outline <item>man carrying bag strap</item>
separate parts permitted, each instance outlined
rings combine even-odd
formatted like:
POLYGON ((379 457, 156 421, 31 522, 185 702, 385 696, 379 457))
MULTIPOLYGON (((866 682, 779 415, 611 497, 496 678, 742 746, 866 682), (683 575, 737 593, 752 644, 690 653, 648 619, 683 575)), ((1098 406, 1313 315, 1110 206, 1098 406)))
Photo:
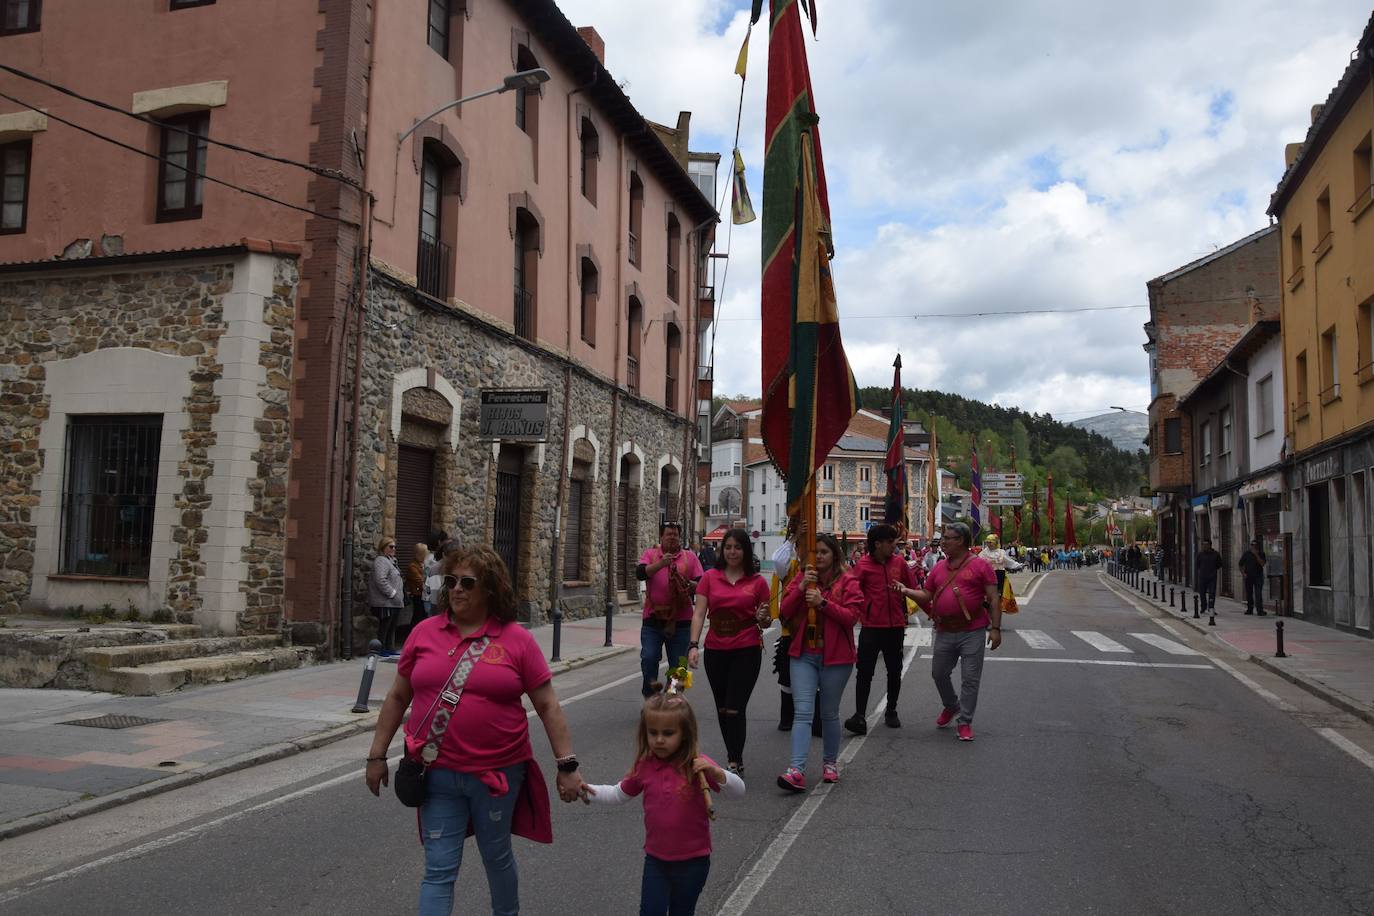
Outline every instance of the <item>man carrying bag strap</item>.
POLYGON ((492 642, 489 635, 471 644, 455 666, 446 687, 435 700, 428 735, 417 759, 407 753, 398 765, 394 780, 394 789, 399 800, 408 807, 420 807, 425 799, 425 775, 429 767, 438 759, 440 746, 450 721, 459 703, 466 683, 476 663, 492 642))

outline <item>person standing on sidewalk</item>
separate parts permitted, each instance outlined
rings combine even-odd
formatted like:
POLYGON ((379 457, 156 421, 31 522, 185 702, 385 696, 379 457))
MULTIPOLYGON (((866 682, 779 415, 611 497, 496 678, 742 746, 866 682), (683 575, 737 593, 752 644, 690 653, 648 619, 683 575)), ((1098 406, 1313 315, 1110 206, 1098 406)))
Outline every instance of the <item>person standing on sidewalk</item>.
POLYGON ((394 641, 399 613, 404 604, 402 575, 396 557, 396 543, 394 538, 386 537, 379 542, 378 553, 373 562, 371 574, 368 579, 368 601, 371 612, 378 622, 377 638, 381 644, 383 655, 389 657, 396 656, 394 641))
POLYGON ((887 675, 885 723, 890 728, 900 728, 897 706, 901 684, 903 643, 908 616, 905 595, 894 589, 894 585, 914 590, 916 583, 912 571, 894 550, 899 531, 891 525, 875 524, 868 531, 865 552, 854 566, 854 573, 859 581, 864 600, 857 651, 856 713, 844 723, 845 728, 856 734, 867 733, 867 707, 878 656, 882 655, 887 675))
POLYGON ((769 624, 769 585, 758 570, 749 534, 743 529, 733 528, 724 537, 716 567, 704 574, 696 591, 695 609, 690 626, 691 637, 687 657, 689 667, 696 668, 700 657, 699 642, 705 624, 709 617, 710 626, 706 636, 704 666, 716 706, 720 730, 727 752, 727 768, 738 774, 743 773, 743 753, 747 732, 747 706, 761 669, 762 651, 761 627, 769 624))
POLYGON ((1267 616, 1264 608, 1263 591, 1266 568, 1266 560, 1261 541, 1256 538, 1238 562, 1242 573, 1247 615, 1267 616))
POLYGON ((1214 612, 1217 593, 1217 579, 1222 563, 1221 555, 1212 547, 1212 542, 1208 539, 1204 539, 1195 559, 1195 580, 1197 584, 1197 590, 1201 596, 1201 613, 1214 612))
POLYGON ((960 741, 973 741, 972 723, 980 689, 985 649, 997 650, 1001 643, 1001 595, 997 588, 995 571, 985 560, 971 553, 972 535, 967 525, 956 523, 946 527, 943 536, 946 558, 930 574, 923 589, 909 595, 931 615, 936 630, 932 650, 932 675, 944 707, 934 723, 943 729, 958 717, 957 734, 960 741), (955 693, 951 676, 956 663, 961 667, 961 690, 955 693))
POLYGON ((693 591, 703 572, 698 556, 681 548, 681 524, 669 520, 661 525, 659 544, 649 548, 641 556, 635 571, 636 579, 645 583, 645 594, 641 632, 641 647, 642 695, 647 698, 651 693, 650 685, 657 680, 659 663, 666 651, 668 667, 676 667, 687 654, 691 621, 693 614, 693 591))

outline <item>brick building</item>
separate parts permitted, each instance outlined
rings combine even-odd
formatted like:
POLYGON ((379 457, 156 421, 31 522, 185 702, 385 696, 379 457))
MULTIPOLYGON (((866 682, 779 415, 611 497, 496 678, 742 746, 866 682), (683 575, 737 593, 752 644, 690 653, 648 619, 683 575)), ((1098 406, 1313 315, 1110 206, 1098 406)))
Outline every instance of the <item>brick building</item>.
POLYGON ((535 620, 558 599, 591 612, 635 587, 627 568, 664 515, 692 522, 702 390, 697 363, 714 296, 705 269, 715 223, 713 157, 690 155, 689 114, 669 128, 645 120, 605 68, 601 38, 568 22, 551 0, 321 1, 309 4, 155 3, 136 12, 67 0, 49 0, 31 29, 0 36, 4 62, 151 120, 101 110, 15 75, 0 75, 5 90, 31 107, 0 107, 0 156, 8 175, 0 252, 0 437, 8 446, 0 460, 0 607, 126 604, 146 613, 165 609, 221 632, 290 632, 297 640, 344 648, 340 630, 363 618, 361 579, 381 536, 397 536, 402 555, 434 525, 500 550, 513 570, 524 617, 535 620), (482 426, 484 400, 531 391, 546 434, 532 437, 482 426), (535 67, 549 79, 432 115, 433 111, 535 67), (305 169, 220 146, 221 139, 309 165, 305 169), (135 149, 124 150, 60 122, 68 120, 135 149))
POLYGON ((1190 583, 1197 536, 1194 510, 1203 504, 1194 482, 1194 430, 1179 405, 1179 398, 1191 390, 1217 366, 1257 319, 1276 316, 1279 302, 1278 229, 1271 225, 1209 255, 1148 282, 1150 312, 1145 349, 1149 357, 1151 390, 1149 448, 1150 485, 1155 495, 1160 538, 1172 578, 1190 583))
POLYGON ((1374 634, 1374 370, 1374 181, 1371 177, 1371 138, 1374 134, 1374 21, 1372 17, 1341 79, 1324 104, 1313 107, 1311 125, 1304 142, 1287 147, 1287 169, 1271 199, 1270 214, 1278 219, 1283 263, 1282 311, 1284 376, 1288 379, 1284 427, 1290 444, 1287 483, 1290 510, 1286 530, 1292 533, 1293 613, 1367 636, 1374 634))

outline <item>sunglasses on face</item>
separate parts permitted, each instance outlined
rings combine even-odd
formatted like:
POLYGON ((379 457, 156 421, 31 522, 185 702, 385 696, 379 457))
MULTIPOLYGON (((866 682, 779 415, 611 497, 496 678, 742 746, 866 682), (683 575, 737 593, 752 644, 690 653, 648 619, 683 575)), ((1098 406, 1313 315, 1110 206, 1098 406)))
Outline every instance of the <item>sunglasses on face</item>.
POLYGON ((450 590, 460 586, 463 591, 471 591, 476 587, 477 581, 474 576, 468 575, 460 577, 452 575, 446 575, 443 580, 446 588, 450 590))

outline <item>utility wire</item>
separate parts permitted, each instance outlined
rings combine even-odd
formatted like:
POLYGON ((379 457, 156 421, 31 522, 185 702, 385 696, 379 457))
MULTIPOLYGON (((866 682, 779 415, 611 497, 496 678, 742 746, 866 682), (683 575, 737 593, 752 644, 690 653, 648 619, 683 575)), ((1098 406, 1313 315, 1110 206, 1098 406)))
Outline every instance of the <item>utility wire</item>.
POLYGON ((74 90, 12 66, 0 63, 0 69, 49 88, 55 91, 105 110, 138 120, 160 128, 192 136, 211 144, 267 160, 299 168, 346 184, 362 191, 362 184, 338 170, 298 161, 190 132, 186 129, 159 120, 151 116, 139 114, 82 94, 74 90))
MULTIPOLYGON (((997 317, 1015 315, 1049 314, 1106 311, 1148 308, 1148 305, 1127 305, 1121 306, 1080 307, 974 312, 896 314, 856 315, 840 314, 840 320, 881 319, 971 318, 982 317, 997 317)), ((736 318, 716 319, 724 321, 760 321, 762 317, 752 316, 736 318)))
MULTIPOLYGON (((91 136, 158 162, 166 164, 202 179, 269 202, 314 216, 337 222, 355 228, 361 228, 359 223, 288 202, 275 197, 210 176, 118 140, 51 113, 46 113, 46 117, 91 136)), ((32 105, 1 91, 0 97, 33 111, 41 111, 32 105)))

